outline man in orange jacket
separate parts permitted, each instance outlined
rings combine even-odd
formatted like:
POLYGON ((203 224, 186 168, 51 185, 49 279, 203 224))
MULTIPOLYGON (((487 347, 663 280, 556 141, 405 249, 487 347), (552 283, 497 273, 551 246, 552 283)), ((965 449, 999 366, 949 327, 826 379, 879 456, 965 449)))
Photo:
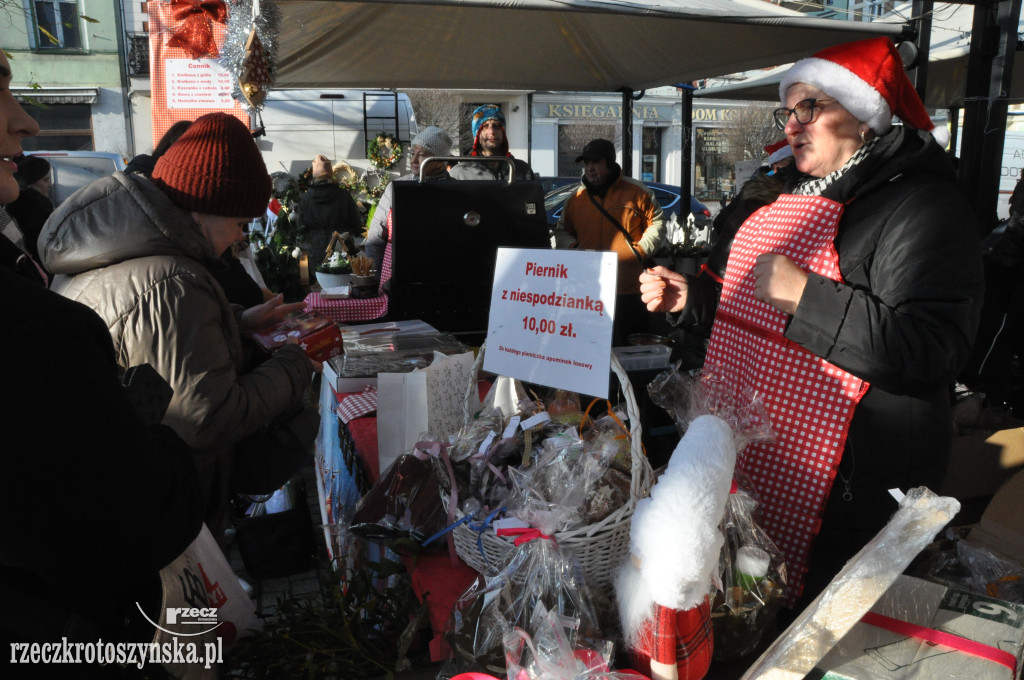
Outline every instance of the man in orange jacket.
POLYGON ((596 139, 586 144, 576 160, 585 164, 580 188, 566 203, 555 229, 555 245, 559 248, 574 248, 617 252, 618 259, 618 277, 613 344, 622 345, 625 333, 647 330, 649 322, 645 307, 640 299, 639 276, 647 261, 664 242, 666 232, 661 208, 650 189, 638 180, 623 176, 621 168, 615 161, 615 148, 610 140, 596 139))

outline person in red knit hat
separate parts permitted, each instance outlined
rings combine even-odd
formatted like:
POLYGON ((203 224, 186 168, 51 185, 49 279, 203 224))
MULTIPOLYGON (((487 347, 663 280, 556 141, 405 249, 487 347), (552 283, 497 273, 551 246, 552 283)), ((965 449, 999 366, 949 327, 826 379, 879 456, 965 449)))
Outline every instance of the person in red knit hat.
MULTIPOLYGON (((739 228, 719 275, 722 282, 705 362, 734 370, 742 387, 764 395, 777 441, 752 443, 739 454, 737 466, 754 480, 763 502, 765 530, 785 554, 790 587, 789 606, 797 611, 823 589, 847 561, 885 525, 897 508, 887 489, 926 486, 936 490, 946 470, 953 434, 949 388, 969 356, 977 327, 983 283, 976 215, 957 187, 955 172, 944 149, 949 134, 934 125, 906 75, 895 45, 887 38, 873 38, 830 47, 796 63, 783 75, 775 123, 786 135, 798 173, 774 202, 752 214, 739 228)), ((674 323, 698 317, 707 297, 690 295, 689 280, 660 266, 641 275, 642 296, 650 311, 667 312, 674 323)))
POLYGON ((300 405, 316 366, 298 346, 286 346, 252 371, 245 374, 241 337, 277 322, 303 305, 284 304, 281 296, 249 309, 232 306, 210 271, 226 248, 243 237, 242 227, 266 209, 272 182, 247 126, 228 114, 214 113, 200 117, 157 161, 150 180, 137 174, 114 173, 75 193, 57 209, 45 226, 39 242, 42 260, 55 276, 52 290, 92 307, 107 323, 122 369, 149 362, 175 391, 162 423, 171 426, 192 448, 204 495, 206 522, 219 539, 226 527, 234 443, 300 405))

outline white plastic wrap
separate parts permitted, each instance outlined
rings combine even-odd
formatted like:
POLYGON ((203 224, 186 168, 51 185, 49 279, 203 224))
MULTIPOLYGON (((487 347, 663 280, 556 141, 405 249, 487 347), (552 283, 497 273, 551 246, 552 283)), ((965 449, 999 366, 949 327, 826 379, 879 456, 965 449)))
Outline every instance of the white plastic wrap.
POLYGON ((900 507, 883 529, 849 561, 829 585, 745 673, 741 680, 801 680, 862 617, 897 579, 913 559, 959 511, 960 505, 956 499, 938 496, 926 488, 920 487, 911 490, 900 503, 900 507))

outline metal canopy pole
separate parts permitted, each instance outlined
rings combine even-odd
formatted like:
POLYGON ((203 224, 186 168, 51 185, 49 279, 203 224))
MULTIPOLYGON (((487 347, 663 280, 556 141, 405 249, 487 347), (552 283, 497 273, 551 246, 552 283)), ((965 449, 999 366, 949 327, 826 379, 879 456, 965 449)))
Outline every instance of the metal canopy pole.
POLYGON ((691 163, 693 129, 692 124, 693 92, 695 88, 689 84, 679 84, 682 96, 681 123, 681 146, 680 207, 680 221, 685 223, 691 210, 692 162, 691 163))
POLYGON ((623 87, 619 90, 622 96, 622 174, 625 177, 632 177, 632 89, 623 87))
POLYGON ((911 75, 911 79, 920 98, 924 101, 927 86, 928 70, 930 55, 930 41, 932 29, 932 17, 934 4, 933 0, 912 0, 912 12, 918 33, 917 45, 918 49, 918 55, 916 67, 911 75))
POLYGON ((983 232, 989 232, 998 221, 997 208, 1001 160, 1007 116, 1008 99, 1012 78, 1012 71, 1017 41, 1017 29, 1022 0, 976 0, 966 82, 960 164, 958 169, 959 183, 978 215, 983 232))
POLYGON ((633 134, 632 115, 632 103, 642 98, 645 93, 645 89, 634 95, 632 88, 624 87, 618 90, 622 95, 622 176, 627 177, 632 177, 632 153, 633 149, 632 140, 633 134))

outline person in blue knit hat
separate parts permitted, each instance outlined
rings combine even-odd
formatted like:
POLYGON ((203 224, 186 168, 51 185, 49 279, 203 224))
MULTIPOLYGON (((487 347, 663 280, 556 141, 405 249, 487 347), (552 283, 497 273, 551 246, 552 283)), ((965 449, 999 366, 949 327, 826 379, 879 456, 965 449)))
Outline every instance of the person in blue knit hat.
MULTIPOLYGON (((471 128, 473 136, 473 145, 470 151, 464 155, 481 157, 508 158, 513 160, 516 180, 520 181, 534 179, 535 175, 530 167, 525 161, 514 158, 510 152, 505 128, 506 120, 499 106, 494 104, 481 105, 473 111, 471 122, 471 128)), ((504 162, 475 162, 463 161, 452 168, 450 174, 454 179, 483 180, 503 180, 507 178, 508 164, 504 162)))

